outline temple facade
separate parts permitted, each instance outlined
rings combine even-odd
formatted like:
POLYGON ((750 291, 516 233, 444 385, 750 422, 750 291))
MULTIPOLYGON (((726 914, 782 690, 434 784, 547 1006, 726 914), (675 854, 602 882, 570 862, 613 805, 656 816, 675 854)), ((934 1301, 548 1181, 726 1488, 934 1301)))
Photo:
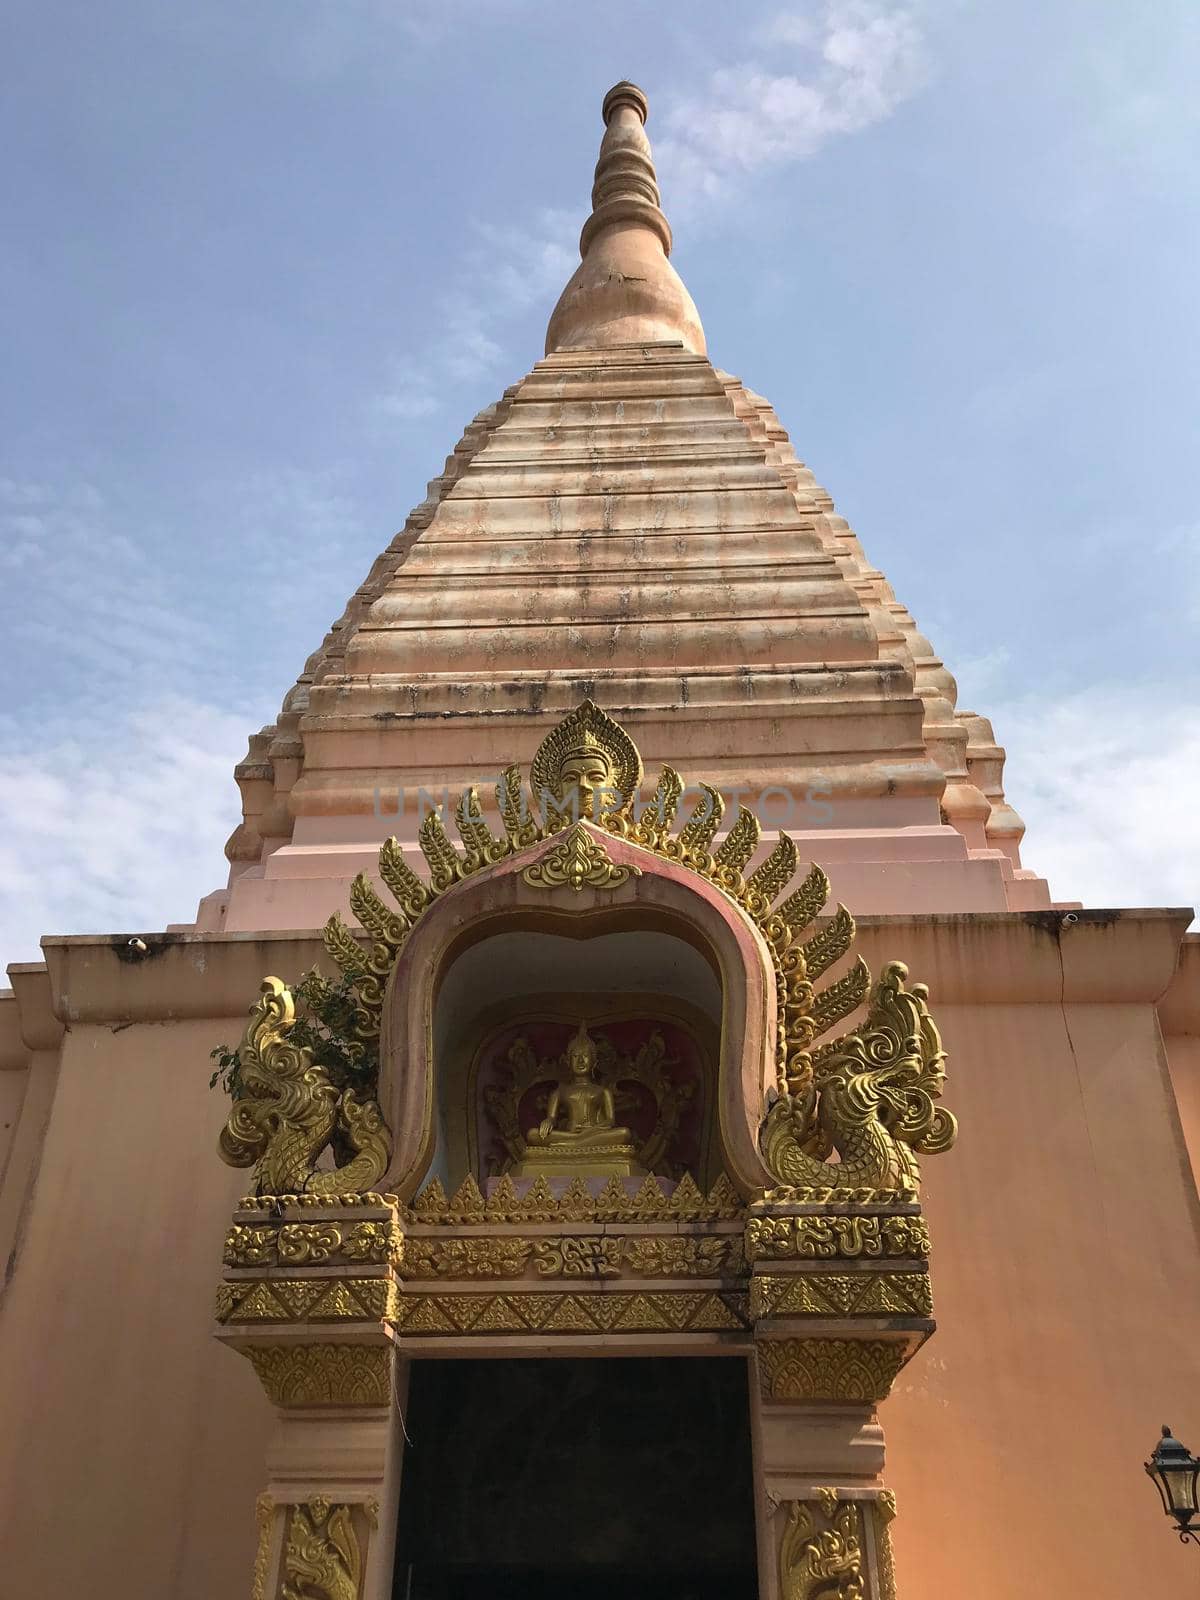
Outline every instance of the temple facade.
POLYGON ((0 1005, 1 1594, 185 1600, 453 1600, 469 1594, 804 1600, 1084 1594, 1107 1600, 1188 1582, 1189 1555, 1172 1540, 1140 1470, 1164 1416, 1199 1429, 1200 944, 1186 909, 1102 910, 1058 902, 1021 857, 1023 825, 1003 792, 1003 750, 794 449, 768 402, 710 362, 699 312, 673 267, 639 89, 611 89, 579 267, 550 315, 544 357, 474 421, 236 769, 243 815, 227 846, 229 881, 202 901, 195 923, 161 932, 43 939, 43 962, 14 966, 0 1005))

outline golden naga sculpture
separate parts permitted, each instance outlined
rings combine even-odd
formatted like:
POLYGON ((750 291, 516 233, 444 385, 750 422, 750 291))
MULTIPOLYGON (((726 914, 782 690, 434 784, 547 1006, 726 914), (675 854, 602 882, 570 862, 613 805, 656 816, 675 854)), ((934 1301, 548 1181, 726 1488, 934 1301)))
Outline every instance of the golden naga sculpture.
POLYGON ((386 1171, 391 1142, 376 1100, 359 1098, 350 1087, 339 1093, 307 1047, 297 1047, 286 1038, 296 1019, 292 994, 277 977, 264 979, 262 992, 238 1052, 241 1079, 238 1095, 219 1140, 220 1155, 230 1166, 255 1166, 253 1193, 274 1195, 306 1192, 332 1195, 370 1190, 386 1171), (336 1146, 346 1159, 332 1171, 316 1171, 316 1161, 330 1144, 336 1146))
POLYGON ((916 1153, 936 1154, 951 1148, 958 1128, 951 1113, 935 1105, 943 1090, 945 1055, 936 1026, 928 1012, 926 986, 903 987, 908 971, 900 962, 889 963, 870 1000, 867 1020, 861 1028, 812 1052, 812 1078, 797 1092, 782 1095, 769 1110, 761 1136, 763 1152, 771 1171, 789 1186, 819 1185, 836 1171, 838 1187, 868 1186, 915 1194, 920 1179, 916 1153), (832 1169, 827 1159, 835 1149, 840 1163, 832 1169))
POLYGON ((526 1154, 514 1169, 514 1176, 559 1175, 600 1176, 644 1175, 645 1169, 637 1164, 634 1136, 628 1128, 616 1126, 613 1090, 596 1081, 597 1049, 583 1022, 565 1050, 565 1077, 550 1093, 546 1115, 539 1125, 524 1132, 526 1154))
MULTIPOLYGON (((762 828, 752 810, 742 808, 716 849, 725 803, 716 788, 700 783, 701 800, 677 832, 674 827, 684 780, 666 765, 650 800, 641 801, 642 761, 630 735, 591 701, 585 701, 545 737, 531 762, 528 805, 517 766, 507 768, 495 790, 501 833, 488 826, 475 787, 463 791, 454 818, 462 849, 456 848, 437 813, 422 822, 418 840, 430 873, 427 882, 414 871, 394 838, 380 850, 379 874, 394 903, 385 902, 363 873, 351 885, 350 905, 367 937, 362 941, 335 914, 324 928, 324 945, 354 993, 348 1048, 365 1053, 377 1048, 386 982, 411 931, 430 904, 465 879, 568 828, 588 837, 579 820, 689 870, 719 889, 761 934, 774 968, 777 1010, 774 1097, 763 1122, 760 1142, 765 1165, 780 1186, 916 1191, 919 1154, 948 1150, 957 1132, 952 1115, 933 1106, 942 1092, 944 1055, 920 985, 908 991, 904 966, 892 962, 870 998, 865 1021, 848 1034, 817 1043, 868 1000, 872 976, 860 956, 821 990, 815 981, 850 953, 856 926, 843 905, 818 928, 831 886, 815 864, 794 889, 799 857, 793 840, 781 833, 761 862, 744 876, 759 848, 762 828)), ((286 1043, 294 1012, 291 993, 276 979, 268 979, 239 1053, 241 1086, 220 1145, 223 1157, 237 1165, 257 1162, 258 1193, 370 1189, 386 1168, 388 1135, 375 1101, 337 1090, 307 1052, 286 1043), (323 1150, 333 1147, 334 1171, 315 1170, 323 1150)), ((523 875, 529 887, 583 886, 616 889, 628 879, 610 863, 585 863, 581 859, 523 875)), ((326 981, 309 977, 310 995, 326 981)))
POLYGON ((358 1600, 363 1563, 349 1505, 338 1505, 331 1510, 327 1501, 318 1499, 293 1507, 284 1555, 285 1581, 282 1588, 282 1600, 358 1600))
POLYGON ((780 1550, 780 1589, 783 1600, 864 1600, 866 1593, 861 1536, 861 1509, 853 1500, 840 1501, 836 1489, 820 1488, 817 1502, 792 1501, 780 1550), (826 1526, 818 1529, 816 1511, 826 1526))

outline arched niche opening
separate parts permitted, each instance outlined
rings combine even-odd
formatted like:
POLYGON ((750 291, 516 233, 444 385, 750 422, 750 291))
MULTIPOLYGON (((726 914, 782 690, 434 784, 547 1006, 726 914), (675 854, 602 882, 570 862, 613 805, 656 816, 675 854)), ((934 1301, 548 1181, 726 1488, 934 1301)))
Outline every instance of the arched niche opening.
POLYGON ((615 1118, 632 1136, 639 1168, 675 1180, 687 1171, 707 1190, 722 1170, 716 1136, 716 1092, 722 1008, 721 980, 709 952, 662 928, 587 929, 565 921, 559 929, 498 925, 495 932, 464 949, 446 970, 435 1002, 433 1032, 435 1146, 430 1170, 451 1189, 470 1171, 481 1184, 506 1172, 519 1174, 524 1136, 547 1116, 549 1090, 564 1076, 566 1049, 582 1024, 597 1049, 597 1079, 612 1088, 615 1118))
MULTIPOLYGON (((519 1140, 546 1114, 548 1093, 564 1076, 567 1048, 582 1022, 596 1048, 596 1078, 613 1089, 615 1119, 636 1151, 635 1176, 649 1170, 668 1182, 688 1173, 704 1189, 725 1172, 744 1192, 770 1184, 757 1147, 757 1133, 774 1064, 774 979, 758 933, 721 894, 674 864, 643 867, 616 891, 558 894, 553 901, 529 887, 516 867, 528 867, 536 851, 457 886, 428 911, 407 944, 385 999, 380 1093, 396 1146, 386 1185, 407 1198, 434 1176, 452 1193, 469 1174, 486 1190, 489 1180, 530 1175, 520 1162, 519 1140)), ((611 853, 649 864, 647 854, 611 840, 611 853)))

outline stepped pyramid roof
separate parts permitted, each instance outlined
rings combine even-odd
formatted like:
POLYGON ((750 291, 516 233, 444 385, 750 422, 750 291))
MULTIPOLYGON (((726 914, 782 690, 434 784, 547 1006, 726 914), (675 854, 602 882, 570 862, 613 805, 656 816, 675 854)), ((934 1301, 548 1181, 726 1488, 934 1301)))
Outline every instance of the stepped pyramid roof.
POLYGON ((1049 904, 1045 882, 1020 868, 1021 823, 1002 793, 1003 755, 985 718, 956 708, 956 683, 795 450, 767 402, 709 361, 698 311, 669 259, 671 242, 645 128, 647 101, 636 85, 618 83, 603 100, 604 132, 579 265, 550 316, 544 359, 469 425, 442 472, 372 569, 238 769, 244 819, 230 840, 231 887, 204 902, 199 925, 235 928, 310 926, 344 901, 346 884, 389 832, 414 845, 418 810, 396 811, 419 791, 457 790, 529 759, 548 729, 586 697, 627 725, 652 768, 665 761, 751 801, 829 869, 839 895, 856 911, 1025 909, 1049 904))

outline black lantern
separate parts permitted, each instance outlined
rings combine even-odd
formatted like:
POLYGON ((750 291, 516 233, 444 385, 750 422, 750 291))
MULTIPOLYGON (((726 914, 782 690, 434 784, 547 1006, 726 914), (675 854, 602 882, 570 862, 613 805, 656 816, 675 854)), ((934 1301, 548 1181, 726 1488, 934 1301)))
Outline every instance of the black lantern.
POLYGON ((1168 1427, 1163 1425, 1161 1439, 1144 1469, 1157 1486, 1166 1514, 1176 1521, 1181 1542, 1193 1541, 1200 1544, 1200 1461, 1181 1443, 1173 1437, 1168 1427))

